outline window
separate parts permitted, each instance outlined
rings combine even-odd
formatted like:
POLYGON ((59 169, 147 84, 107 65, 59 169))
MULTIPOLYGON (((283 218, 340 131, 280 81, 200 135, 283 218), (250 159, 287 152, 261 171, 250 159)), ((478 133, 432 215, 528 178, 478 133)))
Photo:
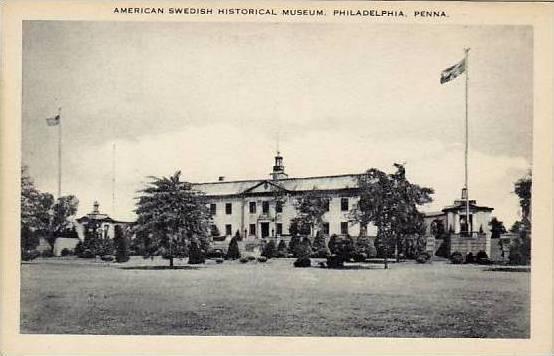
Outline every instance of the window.
POLYGON ((283 203, 279 201, 277 201, 276 204, 276 213, 282 213, 283 209, 283 203))
POLYGON ((262 207, 263 213, 269 213, 269 201, 263 201, 262 203, 262 207))
POLYGON ((344 235, 348 234, 348 222, 341 222, 340 225, 340 230, 342 235, 344 235))
POLYGON ((277 223, 276 226, 276 232, 277 236, 283 235, 282 234, 282 223, 277 223))
POLYGON ((225 206, 225 210, 227 215, 233 214, 232 213, 232 203, 226 203, 225 206))
POLYGON ((251 235, 255 236, 256 234, 256 224, 250 224, 249 227, 249 235, 251 235))
POLYGON ((328 199, 326 199, 323 201, 323 205, 324 211, 328 212, 330 209, 330 200, 328 199))
POLYGON ((250 214, 255 214, 256 212, 256 202, 250 202, 249 205, 249 210, 250 214))
POLYGON ((348 211, 349 209, 349 205, 348 198, 341 198, 341 211, 348 211))
POLYGON ((330 227, 329 223, 325 223, 327 222, 323 223, 322 227, 323 229, 322 233, 325 235, 329 235, 330 231, 330 227))
POLYGON ((226 236, 231 236, 232 234, 232 225, 230 224, 226 224, 225 227, 225 232, 226 236))
POLYGON ((210 211, 211 215, 216 215, 216 205, 215 203, 211 203, 210 206, 210 211))

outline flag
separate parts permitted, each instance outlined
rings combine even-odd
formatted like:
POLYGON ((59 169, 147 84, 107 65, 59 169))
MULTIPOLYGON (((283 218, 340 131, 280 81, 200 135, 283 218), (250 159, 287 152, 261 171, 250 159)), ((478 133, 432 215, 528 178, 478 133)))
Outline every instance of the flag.
POLYGON ((55 117, 48 118, 46 119, 48 127, 49 126, 55 126, 59 124, 60 122, 60 115, 56 115, 55 117))
POLYGON ((454 79, 466 71, 466 61, 464 57, 464 59, 455 65, 448 68, 442 71, 441 74, 440 83, 443 84, 450 81, 454 79))

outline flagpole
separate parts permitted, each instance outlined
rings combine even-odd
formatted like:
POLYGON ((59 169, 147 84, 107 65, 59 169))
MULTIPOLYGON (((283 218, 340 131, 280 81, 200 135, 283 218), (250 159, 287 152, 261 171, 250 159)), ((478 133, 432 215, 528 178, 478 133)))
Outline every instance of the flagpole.
POLYGON ((61 111, 61 107, 59 107, 58 110, 58 118, 59 116, 58 125, 58 190, 57 195, 59 200, 61 198, 61 194, 62 166, 62 128, 61 111))
POLYGON ((469 207, 469 201, 468 178, 468 149, 469 143, 468 136, 469 132, 468 115, 468 80, 469 76, 468 55, 470 48, 464 48, 465 54, 465 188, 466 192, 465 196, 466 214, 466 221, 468 234, 471 236, 472 224, 470 224, 469 207))

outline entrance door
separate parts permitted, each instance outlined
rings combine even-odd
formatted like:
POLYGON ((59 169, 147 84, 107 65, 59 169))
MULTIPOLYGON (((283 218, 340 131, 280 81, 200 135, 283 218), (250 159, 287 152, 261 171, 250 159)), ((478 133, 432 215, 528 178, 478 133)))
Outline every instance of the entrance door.
POLYGON ((267 222, 262 222, 261 225, 261 237, 264 238, 269 236, 269 223, 267 222))

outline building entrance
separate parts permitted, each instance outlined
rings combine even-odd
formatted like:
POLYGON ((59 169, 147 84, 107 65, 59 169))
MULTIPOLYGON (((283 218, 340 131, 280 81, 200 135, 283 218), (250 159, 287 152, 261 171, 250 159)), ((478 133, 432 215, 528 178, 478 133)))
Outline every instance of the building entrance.
POLYGON ((261 237, 264 238, 269 236, 269 223, 267 222, 262 222, 261 225, 261 237))

